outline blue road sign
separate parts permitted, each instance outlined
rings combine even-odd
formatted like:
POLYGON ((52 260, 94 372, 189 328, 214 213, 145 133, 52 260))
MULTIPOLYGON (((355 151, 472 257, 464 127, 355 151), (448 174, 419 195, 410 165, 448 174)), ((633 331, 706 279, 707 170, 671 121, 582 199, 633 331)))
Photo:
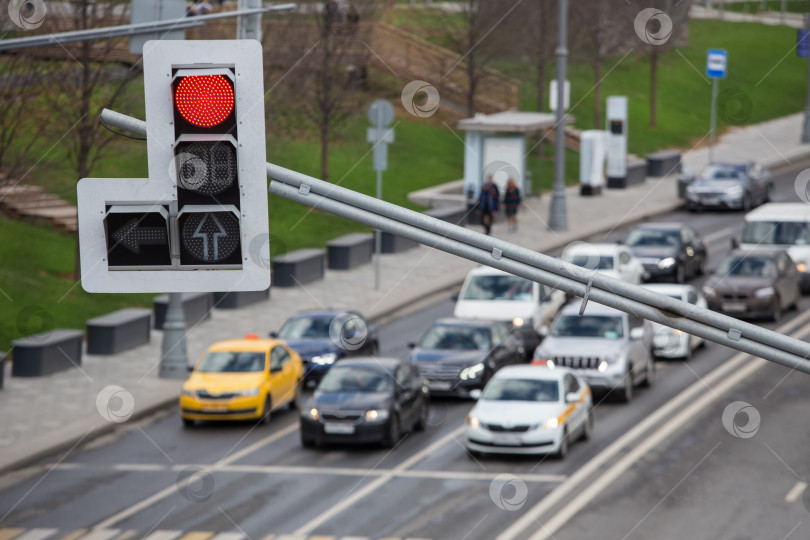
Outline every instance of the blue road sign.
POLYGON ((810 39, 808 39, 808 29, 797 29, 797 56, 803 58, 808 58, 810 55, 810 39))
POLYGON ((718 49, 709 49, 707 54, 706 73, 707 77, 715 79, 720 79, 725 78, 727 66, 727 51, 718 49))

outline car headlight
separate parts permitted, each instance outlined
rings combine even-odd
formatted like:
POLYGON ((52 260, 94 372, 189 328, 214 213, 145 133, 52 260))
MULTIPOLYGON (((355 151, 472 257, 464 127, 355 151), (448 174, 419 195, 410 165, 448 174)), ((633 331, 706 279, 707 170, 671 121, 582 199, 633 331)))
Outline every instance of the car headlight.
POLYGON ((559 421, 557 417, 551 417, 553 418, 549 418, 543 422, 543 428, 547 430, 554 430, 558 428, 559 426, 559 421))
POLYGON ((389 414, 388 410, 370 410, 366 412, 365 421, 369 422, 380 421, 384 421, 388 419, 389 414))
POLYGON ((255 396, 259 394, 259 388, 252 388, 250 389, 242 390, 234 393, 237 395, 240 396, 255 396))
POLYGON ((806 273, 807 271, 807 265, 805 262, 801 262, 797 264, 796 267, 799 272, 806 273))
POLYGON ((311 362, 320 365, 331 365, 336 361, 338 356, 337 353, 331 352, 333 353, 328 353, 321 355, 315 356, 311 358, 311 362))
POLYGON ((760 298, 766 298, 770 297, 774 294, 774 290, 773 287, 764 287, 766 288, 761 288, 755 291, 755 297, 760 298))
POLYGON ((604 373, 607 369, 608 367, 608 363, 605 361, 601 361, 598 366, 598 368, 597 368, 600 373, 604 373))
POLYGON ((316 408, 312 408, 307 411, 306 410, 305 416, 306 416, 311 419, 317 421, 319 418, 319 410, 316 408))
POLYGON ((485 367, 483 363, 479 363, 468 367, 462 370, 459 376, 461 380, 473 379, 477 377, 484 371, 485 367))
POLYGON ((658 268, 663 270, 666 269, 670 268, 675 265, 676 261, 677 260, 673 257, 667 257, 658 262, 658 268))
POLYGON ((184 389, 181 390, 181 395, 192 397, 196 396, 195 395, 194 391, 184 389))
POLYGON ((512 322, 514 327, 520 327, 524 325, 524 319, 521 317, 515 317, 512 322))
POLYGON ((702 292, 707 296, 712 297, 716 295, 714 288, 706 285, 702 287, 702 292))
POLYGON ((471 414, 466 415, 466 422, 470 427, 474 429, 478 429, 480 427, 480 423, 479 418, 471 414))

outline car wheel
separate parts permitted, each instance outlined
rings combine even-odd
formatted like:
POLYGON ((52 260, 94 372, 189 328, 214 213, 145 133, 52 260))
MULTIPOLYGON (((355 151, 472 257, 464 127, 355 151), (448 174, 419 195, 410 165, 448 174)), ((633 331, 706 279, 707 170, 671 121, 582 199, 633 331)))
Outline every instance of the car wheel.
POLYGON ((300 410, 302 404, 301 401, 301 391, 303 382, 299 380, 296 384, 293 398, 292 398, 288 404, 288 407, 292 410, 296 410, 296 411, 300 410))
POLYGON ((634 389, 634 382, 633 377, 632 366, 626 375, 624 379, 624 386, 618 393, 619 402, 628 403, 632 401, 634 389))
POLYGON ((583 429, 580 439, 584 441, 588 440, 591 438, 593 430, 593 412, 592 408, 587 411, 586 418, 583 429))
POLYGON ((655 380, 656 371, 656 367, 654 359, 652 355, 648 359, 647 365, 645 373, 645 378, 642 384, 645 387, 651 387, 655 380))
POLYGON ((790 309, 794 310, 798 310, 799 305, 799 301, 802 295, 802 290, 800 285, 797 285, 797 288, 793 303, 791 304, 790 309))
POLYGON ((466 453, 469 459, 478 459, 482 458, 483 454, 480 452, 467 448, 467 452, 466 453))
POLYGON ((771 308, 770 320, 776 323, 781 319, 781 303, 779 298, 776 294, 774 297, 773 304, 771 308))
POLYGON ((389 448, 393 448, 398 442, 401 436, 398 416, 395 414, 393 414, 389 422, 388 427, 388 431, 385 437, 384 442, 384 446, 389 448))
POLYGON ((191 428, 195 427, 196 423, 195 420, 186 418, 182 418, 182 422, 184 427, 187 428, 191 428))
POLYGON ((317 445, 314 439, 308 437, 304 437, 303 432, 300 437, 300 442, 302 447, 307 448, 313 448, 317 445))
POLYGON ((417 420, 414 425, 414 430, 418 431, 422 431, 426 428, 429 414, 429 404, 425 401, 422 405, 417 420))
POLYGON ((569 449, 569 441, 567 428, 564 428, 560 446, 554 457, 560 460, 566 459, 569 449))
POLYGON ((270 396, 268 395, 265 400, 263 411, 260 421, 261 423, 268 424, 270 423, 272 414, 272 405, 270 396))
POLYGON ((683 264, 677 264, 676 269, 674 276, 675 283, 681 284, 685 283, 685 269, 683 264))
POLYGON ((696 271, 696 275, 701 276, 702 276, 706 273, 706 269, 707 259, 705 255, 703 255, 698 266, 696 271))

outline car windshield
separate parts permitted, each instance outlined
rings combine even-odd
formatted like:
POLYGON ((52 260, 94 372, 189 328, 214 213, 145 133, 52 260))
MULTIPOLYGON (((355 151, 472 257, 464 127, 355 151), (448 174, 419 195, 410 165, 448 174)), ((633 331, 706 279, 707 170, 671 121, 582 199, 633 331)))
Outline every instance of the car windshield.
POLYGON ((464 292, 463 300, 515 301, 532 301, 532 293, 533 283, 525 278, 511 275, 474 275, 470 280, 464 292))
POLYGON ((618 339, 623 337, 623 326, 621 316, 567 315, 557 319, 553 326, 551 335, 559 337, 590 337, 612 339, 618 339))
POLYGON ((472 350, 477 350, 486 351, 491 347, 490 330, 485 327, 479 327, 444 325, 439 324, 432 327, 424 334, 419 344, 420 348, 431 349, 472 350))
POLYGON ((742 238, 742 242, 747 244, 768 245, 806 245, 810 244, 810 225, 804 222, 776 221, 753 221, 745 223, 742 238))
POLYGON ((316 316, 308 317, 296 317, 287 320, 278 333, 278 337, 286 340, 309 339, 326 339, 330 338, 330 327, 333 317, 329 316, 316 316))
POLYGON ((626 244, 631 247, 658 246, 668 246, 677 247, 680 242, 680 234, 678 230, 670 230, 646 228, 633 229, 628 236, 626 244))
POLYGON ((555 380, 521 379, 500 378, 494 378, 486 387, 481 399, 495 401, 518 401, 541 402, 555 402, 559 400, 559 383, 555 380))
POLYGON ((722 276, 756 277, 769 278, 776 277, 777 271, 775 261, 767 257, 760 257, 748 255, 730 256, 723 260, 717 270, 717 275, 722 276))
POLYGON ((256 372, 262 371, 265 366, 265 352, 230 352, 218 351, 216 352, 209 352, 203 359, 197 369, 198 372, 213 373, 256 372))
POLYGON ((740 179, 744 178, 745 167, 741 165, 736 166, 732 165, 708 165, 701 174, 701 178, 708 181, 719 180, 740 179))
POLYGON ((568 262, 573 264, 579 266, 594 270, 609 270, 614 268, 614 257, 611 255, 604 255, 581 253, 583 254, 576 254, 569 258, 568 262))
POLYGON ((329 393, 347 392, 352 393, 373 393, 390 392, 393 388, 393 379, 390 373, 382 369, 359 367, 334 367, 325 374, 318 387, 318 391, 329 393))

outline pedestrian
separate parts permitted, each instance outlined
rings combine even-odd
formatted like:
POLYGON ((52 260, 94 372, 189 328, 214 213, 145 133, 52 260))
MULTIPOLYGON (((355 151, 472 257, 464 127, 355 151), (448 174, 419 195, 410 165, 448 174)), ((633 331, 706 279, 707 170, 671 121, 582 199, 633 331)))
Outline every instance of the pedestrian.
POLYGON ((516 232, 518 228, 517 221, 517 215, 519 207, 522 201, 520 190, 511 178, 509 178, 506 188, 504 199, 504 203, 506 212, 508 228, 510 232, 516 232))
POLYGON ((481 222, 484 227, 484 231, 486 235, 490 235, 492 225, 495 221, 497 217, 499 198, 499 192, 497 187, 494 183, 491 175, 481 189, 478 202, 478 213, 481 217, 481 222))

